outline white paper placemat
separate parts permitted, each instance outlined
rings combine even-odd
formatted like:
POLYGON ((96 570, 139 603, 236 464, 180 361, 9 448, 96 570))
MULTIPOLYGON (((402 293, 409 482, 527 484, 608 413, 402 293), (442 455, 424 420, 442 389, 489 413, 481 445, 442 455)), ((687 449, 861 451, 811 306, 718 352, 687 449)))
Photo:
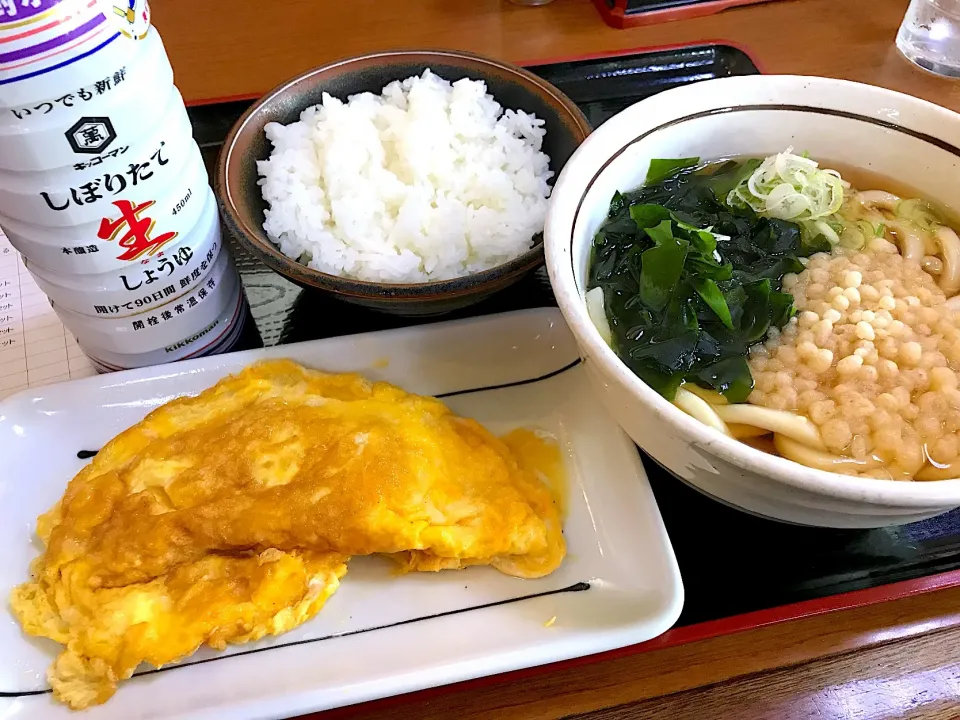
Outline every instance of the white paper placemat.
POLYGON ((23 389, 96 374, 94 367, 80 349, 72 335, 64 328, 47 299, 24 266, 19 254, 10 244, 5 235, 0 231, 0 399, 23 389))

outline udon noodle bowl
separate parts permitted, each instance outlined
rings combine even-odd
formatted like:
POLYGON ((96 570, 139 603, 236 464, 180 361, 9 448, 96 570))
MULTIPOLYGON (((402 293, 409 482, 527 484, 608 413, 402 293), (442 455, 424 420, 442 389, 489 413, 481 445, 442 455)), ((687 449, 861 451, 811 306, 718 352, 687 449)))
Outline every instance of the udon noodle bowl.
POLYGON ((696 158, 653 161, 644 187, 614 196, 608 218, 594 238, 586 304, 595 326, 629 368, 678 407, 711 427, 755 447, 821 470, 889 480, 937 480, 960 477, 960 246, 960 240, 948 212, 867 176, 861 188, 848 181, 855 173, 822 168, 817 161, 788 150, 773 157, 703 164, 696 158))

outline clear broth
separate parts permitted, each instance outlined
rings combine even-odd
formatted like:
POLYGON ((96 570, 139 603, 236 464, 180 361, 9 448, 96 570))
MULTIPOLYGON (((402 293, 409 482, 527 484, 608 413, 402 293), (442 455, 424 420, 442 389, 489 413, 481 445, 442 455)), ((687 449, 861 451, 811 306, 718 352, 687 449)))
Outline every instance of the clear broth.
POLYGON ((930 204, 950 227, 956 230, 960 229, 960 209, 931 201, 923 193, 903 182, 877 172, 839 163, 833 163, 819 160, 821 168, 835 169, 840 173, 842 178, 848 182, 857 190, 881 190, 892 193, 904 199, 920 199, 930 204))
MULTIPOLYGON (((894 194, 903 199, 920 199, 929 204, 946 224, 960 234, 960 207, 947 206, 932 201, 914 187, 892 177, 870 170, 840 162, 834 162, 813 157, 822 169, 833 169, 840 173, 841 177, 859 191, 880 190, 894 194)), ((765 159, 757 156, 738 156, 708 162, 703 166, 702 171, 712 172, 724 163, 732 161, 742 163, 754 159, 765 159)))

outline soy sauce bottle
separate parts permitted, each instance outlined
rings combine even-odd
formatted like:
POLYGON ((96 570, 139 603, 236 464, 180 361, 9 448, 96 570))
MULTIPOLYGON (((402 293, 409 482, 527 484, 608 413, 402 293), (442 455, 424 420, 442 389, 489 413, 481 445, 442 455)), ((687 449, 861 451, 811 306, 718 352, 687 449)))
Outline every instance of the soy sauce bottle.
POLYGON ((215 199, 161 40, 151 21, 147 0, 0 0, 0 225, 62 321, 99 370, 108 371, 162 363, 231 349, 250 315, 237 271, 222 241, 215 199))

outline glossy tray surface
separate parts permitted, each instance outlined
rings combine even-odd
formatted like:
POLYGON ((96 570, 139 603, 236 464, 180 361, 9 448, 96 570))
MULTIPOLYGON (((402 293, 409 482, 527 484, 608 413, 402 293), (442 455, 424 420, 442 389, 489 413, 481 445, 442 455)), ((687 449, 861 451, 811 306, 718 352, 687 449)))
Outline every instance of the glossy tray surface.
MULTIPOLYGON (((927 521, 906 526, 865 531, 846 531, 797 527, 756 518, 713 501, 688 488, 644 456, 644 463, 677 555, 686 590, 686 603, 678 624, 682 626, 937 574, 960 568, 960 510, 927 521)), ((747 53, 727 45, 704 45, 608 57, 570 60, 533 65, 528 68, 558 86, 580 106, 594 127, 632 103, 661 91, 691 82, 759 72, 747 53)), ((403 326, 425 321, 392 317, 342 304, 323 295, 298 289, 232 244, 264 346, 403 326)), ((543 269, 481 305, 442 318, 452 319, 556 304, 543 269)), ((211 168, 228 129, 250 103, 242 101, 190 108, 196 136, 211 168)))

